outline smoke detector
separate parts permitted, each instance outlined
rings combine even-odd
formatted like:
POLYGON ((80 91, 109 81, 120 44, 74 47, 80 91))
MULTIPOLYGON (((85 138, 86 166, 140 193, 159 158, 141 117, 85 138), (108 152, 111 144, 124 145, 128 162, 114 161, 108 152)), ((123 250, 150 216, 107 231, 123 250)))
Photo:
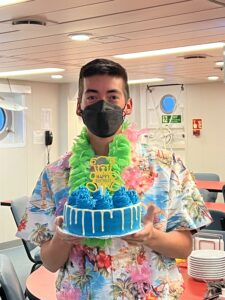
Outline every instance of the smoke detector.
POLYGON ((12 21, 12 25, 16 27, 18 29, 24 29, 29 30, 38 29, 42 27, 45 27, 47 24, 46 20, 44 20, 40 18, 34 18, 26 17, 28 18, 24 18, 16 19, 12 21))

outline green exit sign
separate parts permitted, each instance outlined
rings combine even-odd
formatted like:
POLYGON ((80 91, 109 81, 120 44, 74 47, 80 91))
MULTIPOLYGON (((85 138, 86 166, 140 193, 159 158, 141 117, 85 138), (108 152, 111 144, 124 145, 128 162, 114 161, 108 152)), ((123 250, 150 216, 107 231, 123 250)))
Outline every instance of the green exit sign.
POLYGON ((181 115, 162 115, 162 123, 181 123, 181 115))

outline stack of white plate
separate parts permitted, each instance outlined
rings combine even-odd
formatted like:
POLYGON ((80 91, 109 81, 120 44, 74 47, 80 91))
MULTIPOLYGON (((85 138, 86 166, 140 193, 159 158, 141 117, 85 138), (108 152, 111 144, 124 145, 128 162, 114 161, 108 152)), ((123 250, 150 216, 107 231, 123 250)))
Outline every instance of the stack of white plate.
POLYGON ((225 278, 225 253, 224 251, 216 250, 194 250, 188 258, 188 275, 198 280, 207 281, 214 281, 221 280, 225 278))

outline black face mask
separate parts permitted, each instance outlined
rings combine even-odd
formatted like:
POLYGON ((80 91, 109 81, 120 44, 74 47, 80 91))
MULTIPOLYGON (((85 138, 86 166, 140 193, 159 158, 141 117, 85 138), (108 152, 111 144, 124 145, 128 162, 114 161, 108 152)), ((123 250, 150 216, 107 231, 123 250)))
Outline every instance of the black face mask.
POLYGON ((122 124, 124 120, 123 111, 119 106, 105 102, 104 100, 100 100, 100 101, 86 107, 82 112, 82 118, 84 123, 91 132, 95 135, 99 137, 109 137, 115 134, 116 132, 122 124))

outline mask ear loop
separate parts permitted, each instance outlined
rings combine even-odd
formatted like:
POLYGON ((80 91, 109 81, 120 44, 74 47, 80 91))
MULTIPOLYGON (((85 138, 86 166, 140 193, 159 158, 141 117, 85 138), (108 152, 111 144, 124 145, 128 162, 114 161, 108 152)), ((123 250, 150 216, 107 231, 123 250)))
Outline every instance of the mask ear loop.
POLYGON ((123 120, 125 120, 126 114, 125 109, 127 105, 128 104, 125 104, 122 110, 123 114, 123 120))

